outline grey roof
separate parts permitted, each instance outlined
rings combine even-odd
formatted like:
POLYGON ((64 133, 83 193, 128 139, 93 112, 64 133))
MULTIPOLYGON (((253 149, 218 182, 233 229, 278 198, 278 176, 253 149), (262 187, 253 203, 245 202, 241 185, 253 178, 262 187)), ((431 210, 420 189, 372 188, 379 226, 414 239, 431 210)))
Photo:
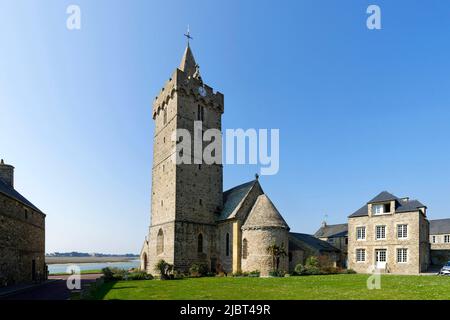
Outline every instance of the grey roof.
MULTIPOLYGON (((395 200, 396 202, 396 206, 395 213, 409 212, 418 210, 421 208, 426 208, 426 206, 417 200, 403 200, 390 193, 385 190, 378 195, 367 203, 369 204, 381 202, 385 202, 395 200)), ((348 217, 357 217, 368 216, 368 208, 367 204, 362 207, 348 217)))
POLYGON ((427 207, 419 201, 417 200, 409 200, 405 202, 403 201, 399 201, 399 205, 396 209, 396 211, 397 213, 402 212, 409 212, 419 210, 417 209, 427 207))
POLYGON ((394 200, 398 200, 398 198, 392 194, 386 191, 383 191, 367 203, 374 203, 390 201, 394 200))
POLYGON ((258 196, 242 228, 269 227, 283 228, 289 230, 289 227, 275 206, 271 201, 266 194, 263 194, 258 196))
POLYGON ((326 225, 321 227, 314 235, 315 237, 320 238, 340 237, 344 237, 348 235, 348 224, 337 224, 333 225, 326 225))
POLYGON ((341 251, 327 242, 319 239, 315 237, 312 235, 300 233, 289 233, 289 236, 294 239, 303 243, 310 247, 311 247, 319 251, 334 252, 338 252, 341 251))
POLYGON ((450 219, 440 219, 436 220, 431 220, 429 221, 430 225, 430 235, 446 234, 450 234, 450 219))
POLYGON ((223 197, 223 201, 224 205, 218 220, 223 220, 231 218, 236 209, 257 181, 258 180, 254 180, 237 186, 224 192, 223 197))
POLYGON ((6 184, 0 179, 0 193, 1 193, 35 210, 42 213, 42 211, 40 210, 29 201, 23 196, 13 188, 6 184))

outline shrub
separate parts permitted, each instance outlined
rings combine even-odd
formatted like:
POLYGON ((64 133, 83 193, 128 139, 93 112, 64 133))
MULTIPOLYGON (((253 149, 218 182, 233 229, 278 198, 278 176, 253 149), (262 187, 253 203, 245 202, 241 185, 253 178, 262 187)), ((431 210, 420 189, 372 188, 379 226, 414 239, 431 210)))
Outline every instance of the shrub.
POLYGON ((178 271, 174 271, 173 274, 173 279, 178 280, 184 279, 185 278, 185 274, 182 273, 178 271))
POLYGON ((207 265, 202 263, 198 264, 199 263, 195 263, 193 264, 192 264, 189 270, 189 272, 192 277, 199 277, 206 276, 208 273, 208 267, 207 265))
POLYGON ((173 273, 173 265, 170 264, 165 261, 166 260, 160 259, 155 265, 154 269, 160 273, 161 280, 167 280, 173 278, 172 271, 173 273))
POLYGON ((242 272, 240 271, 236 272, 231 274, 233 275, 231 276, 236 277, 241 277, 242 276, 242 272))
POLYGON ((313 266, 306 266, 305 269, 305 275, 318 275, 322 274, 322 273, 319 267, 313 266))
POLYGON ((259 270, 255 270, 250 272, 249 272, 248 276, 251 277, 260 277, 260 272, 259 270))
POLYGON ((315 256, 311 256, 306 259, 305 267, 308 268, 319 268, 319 259, 315 256))
POLYGON ((343 271, 343 273, 348 274, 356 274, 357 272, 355 270, 351 269, 347 269, 343 271))
POLYGON ((273 270, 269 272, 269 276, 272 277, 283 277, 285 273, 281 271, 275 270, 273 270))
POLYGON ((138 271, 136 272, 130 273, 128 277, 129 280, 153 280, 153 276, 150 274, 145 273, 147 272, 142 271, 138 271))
POLYGON ((301 264, 297 264, 295 267, 294 271, 294 275, 305 275, 306 271, 306 268, 301 264))
POLYGON ((110 281, 117 280, 115 281, 122 280, 126 280, 128 276, 128 272, 125 270, 120 269, 116 268, 112 268, 106 267, 107 268, 103 268, 102 271, 105 281, 110 281))
POLYGON ((103 276, 105 280, 105 281, 109 281, 113 280, 113 275, 114 277, 113 271, 108 267, 102 269, 103 276))
POLYGON ((325 267, 321 268, 322 275, 323 274, 335 274, 339 273, 340 270, 337 268, 332 266, 330 267, 325 267))

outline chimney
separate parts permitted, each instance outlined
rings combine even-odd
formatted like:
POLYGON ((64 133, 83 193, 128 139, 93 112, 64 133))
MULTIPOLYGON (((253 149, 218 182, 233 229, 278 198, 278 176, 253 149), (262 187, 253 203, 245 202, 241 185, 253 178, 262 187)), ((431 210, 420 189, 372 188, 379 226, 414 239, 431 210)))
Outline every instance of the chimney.
POLYGON ((14 167, 10 165, 6 164, 5 164, 3 159, 1 159, 0 164, 0 180, 1 180, 6 184, 12 188, 14 188, 14 167))

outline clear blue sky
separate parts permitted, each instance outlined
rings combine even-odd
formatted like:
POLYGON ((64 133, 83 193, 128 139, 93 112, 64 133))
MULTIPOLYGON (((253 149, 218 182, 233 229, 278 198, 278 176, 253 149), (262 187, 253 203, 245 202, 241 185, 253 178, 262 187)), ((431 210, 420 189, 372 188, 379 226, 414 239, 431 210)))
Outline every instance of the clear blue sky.
MULTIPOLYGON (((344 223, 348 215, 382 190, 418 199, 429 206, 429 218, 450 217, 450 76, 450 8, 446 1, 244 1, 74 1, 10 1, 0 0, 0 156, 16 167, 16 188, 47 214, 47 252, 62 251, 139 252, 150 220, 151 169, 153 125, 151 117, 151 102, 180 61, 185 45, 183 34, 189 23, 194 37, 192 48, 205 82, 225 94, 224 128, 279 128, 281 144, 280 174, 260 178, 263 187, 295 232, 313 233, 327 213, 329 223, 344 223), (382 31, 371 31, 366 28, 366 9, 369 4, 378 4, 382 11, 382 31), (82 28, 78 31, 66 30, 66 9, 69 4, 79 4, 82 11, 82 28)), ((231 165, 224 168, 224 188, 251 180, 258 167, 231 165)))

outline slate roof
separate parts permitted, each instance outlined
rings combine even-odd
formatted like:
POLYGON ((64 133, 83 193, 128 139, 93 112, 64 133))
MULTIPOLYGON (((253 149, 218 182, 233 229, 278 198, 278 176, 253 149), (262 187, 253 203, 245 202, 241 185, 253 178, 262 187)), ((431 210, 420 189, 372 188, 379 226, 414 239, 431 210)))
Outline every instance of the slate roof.
POLYGON ((320 238, 340 237, 344 237, 348 235, 348 224, 337 224, 333 225, 326 225, 321 227, 314 235, 315 237, 320 238))
POLYGON ((385 202, 395 200, 399 200, 397 197, 390 193, 386 191, 383 191, 378 195, 368 202, 369 203, 374 203, 385 202))
POLYGON ((450 234, 450 219, 440 219, 436 220, 431 220, 429 221, 430 225, 430 235, 446 234, 450 234))
POLYGON ((395 213, 409 212, 419 210, 417 209, 427 207, 418 200, 407 200, 405 201, 386 191, 381 192, 381 193, 371 200, 365 205, 353 213, 348 217, 357 217, 368 216, 368 208, 367 204, 391 201, 394 200, 396 201, 396 206, 395 213))
POLYGON ((261 194, 256 200, 242 228, 263 227, 272 227, 283 228, 289 230, 289 227, 275 206, 271 201, 266 194, 261 194))
POLYGON ((37 211, 42 213, 42 211, 40 210, 29 201, 23 196, 13 188, 6 184, 0 179, 0 193, 1 193, 19 202, 24 205, 29 207, 37 211))
POLYGON ((301 242, 302 242, 308 246, 313 248, 319 251, 332 252, 338 252, 341 251, 327 242, 319 239, 315 237, 312 235, 300 233, 289 233, 289 236, 301 242))
POLYGON ((233 217, 235 209, 236 209, 257 181, 258 180, 254 180, 237 186, 224 192, 223 197, 223 201, 224 205, 218 220, 225 220, 233 217))

